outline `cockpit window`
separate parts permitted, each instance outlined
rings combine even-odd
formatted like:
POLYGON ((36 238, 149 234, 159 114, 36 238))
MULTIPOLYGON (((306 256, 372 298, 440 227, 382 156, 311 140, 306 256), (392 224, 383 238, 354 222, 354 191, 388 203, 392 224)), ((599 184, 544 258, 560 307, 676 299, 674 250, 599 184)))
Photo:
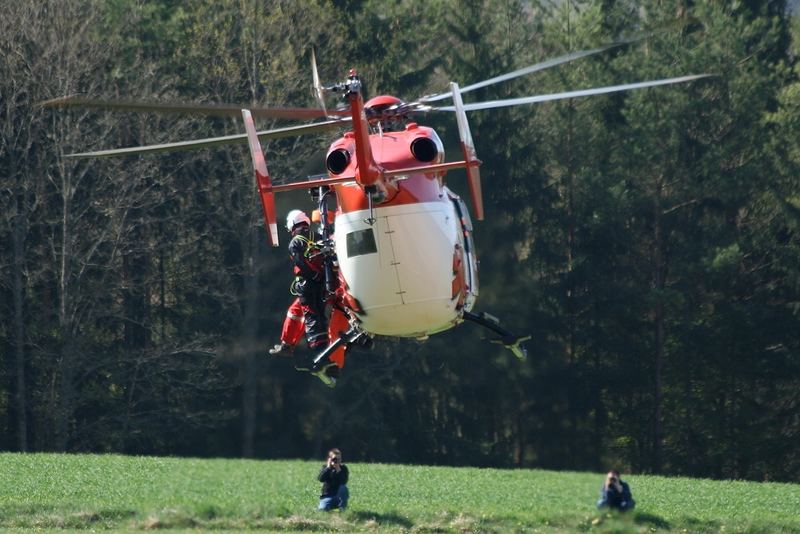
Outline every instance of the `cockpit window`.
POLYGON ((351 257, 373 253, 377 253, 377 247, 373 231, 372 228, 368 229, 351 232, 346 235, 346 244, 347 256, 351 257))

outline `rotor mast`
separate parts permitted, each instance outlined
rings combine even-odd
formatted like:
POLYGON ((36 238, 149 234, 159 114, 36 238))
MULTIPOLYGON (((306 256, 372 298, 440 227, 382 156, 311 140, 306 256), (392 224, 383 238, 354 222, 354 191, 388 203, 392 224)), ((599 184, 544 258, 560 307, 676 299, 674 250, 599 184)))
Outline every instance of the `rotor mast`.
POLYGON ((363 187, 366 192, 375 191, 377 187, 385 192, 385 188, 382 183, 381 172, 373 157, 369 135, 369 126, 366 116, 363 98, 361 92, 362 84, 354 69, 350 69, 348 78, 344 85, 345 96, 350 106, 353 129, 355 137, 357 166, 355 176, 356 181, 363 187))

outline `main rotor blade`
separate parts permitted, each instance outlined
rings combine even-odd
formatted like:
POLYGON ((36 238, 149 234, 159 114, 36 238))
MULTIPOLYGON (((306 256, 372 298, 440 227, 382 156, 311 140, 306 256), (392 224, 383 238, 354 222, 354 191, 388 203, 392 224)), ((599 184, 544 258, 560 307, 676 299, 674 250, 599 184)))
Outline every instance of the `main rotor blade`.
MULTIPOLYGON (((465 111, 471 111, 498 108, 580 97, 611 93, 657 86, 689 82, 695 80, 712 76, 708 74, 700 74, 666 79, 611 86, 543 95, 539 95, 509 99, 473 103, 463 105, 465 111)), ((456 111, 454 106, 432 108, 437 111, 456 111)))
MULTIPOLYGON (((131 155, 196 149, 248 142, 247 133, 234 135, 171 143, 114 149, 65 155, 66 158, 77 159, 131 155)), ((321 132, 345 126, 351 121, 347 119, 338 119, 314 124, 262 131, 257 133, 259 140, 263 140, 321 132)))
POLYGON ((314 87, 315 95, 317 99, 317 103, 319 104, 323 111, 327 115, 326 107, 325 105, 322 85, 321 85, 317 67, 314 48, 312 47, 311 55, 312 71, 312 75, 314 87))
MULTIPOLYGON (((194 113, 213 116, 225 116, 240 117, 242 106, 225 104, 196 104, 174 103, 151 103, 126 100, 111 100, 93 99, 72 95, 46 101, 39 104, 44 107, 78 107, 106 109, 120 111, 169 113, 194 113)), ((297 119, 307 119, 324 118, 330 115, 347 116, 347 112, 310 108, 255 108, 250 108, 253 116, 262 118, 297 119)))
MULTIPOLYGON (((617 42, 609 44, 593 49, 573 52, 501 75, 486 80, 461 88, 460 92, 463 93, 498 83, 510 80, 518 77, 549 68, 578 59, 605 51, 609 49, 634 42, 643 38, 636 38, 617 42)), ((427 103, 441 100, 452 97, 452 91, 424 97, 418 101, 427 103)))

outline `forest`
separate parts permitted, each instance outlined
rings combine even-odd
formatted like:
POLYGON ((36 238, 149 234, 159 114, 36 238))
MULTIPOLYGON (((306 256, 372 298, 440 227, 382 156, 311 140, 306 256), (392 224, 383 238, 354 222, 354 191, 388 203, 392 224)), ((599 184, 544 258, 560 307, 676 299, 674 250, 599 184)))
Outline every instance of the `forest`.
MULTIPOLYGON (((5 0, 0 11, 0 389, 0 449, 214 457, 315 458, 334 445, 351 461, 603 471, 800 482, 800 97, 797 57, 800 23, 785 1, 641 0, 307 0, 5 0), (133 157, 75 160, 68 153, 244 133, 241 119, 42 108, 40 102, 67 95, 151 101, 315 107, 310 60, 314 49, 323 82, 341 81, 353 67, 365 81, 366 97, 389 93, 408 100, 447 89, 448 81, 470 84, 560 55, 624 40, 631 42, 588 58, 473 92, 466 100, 488 100, 703 73, 714 75, 688 84, 469 113, 483 180, 487 219, 474 227, 482 288, 475 310, 493 313, 511 330, 532 334, 527 361, 520 361, 469 323, 421 342, 378 338, 372 351, 354 351, 335 390, 265 353, 278 339, 292 279, 286 251, 268 246, 246 145, 133 157)), ((337 133, 271 140, 263 145, 274 182, 283 183, 324 172, 323 158, 337 133)), ((458 131, 452 117, 430 115, 417 120, 438 129, 451 160, 458 159, 458 131)), ((279 218, 294 208, 314 208, 305 191, 278 196, 279 218)), ((448 173, 448 186, 468 198, 463 171, 448 173)), ((285 120, 260 120, 259 130, 286 126, 285 120)))

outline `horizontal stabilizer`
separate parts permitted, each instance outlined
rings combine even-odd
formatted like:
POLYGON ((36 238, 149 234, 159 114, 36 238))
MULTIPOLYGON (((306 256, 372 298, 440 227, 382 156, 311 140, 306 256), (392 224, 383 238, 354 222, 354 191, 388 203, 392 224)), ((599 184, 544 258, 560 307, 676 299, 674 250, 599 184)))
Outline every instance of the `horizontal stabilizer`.
POLYGON ((473 160, 471 161, 460 161, 429 165, 422 166, 408 167, 398 169, 394 169, 390 171, 386 170, 380 172, 382 176, 387 177, 411 174, 429 174, 433 173, 444 172, 455 169, 462 168, 476 167, 482 163, 478 160, 473 160))

